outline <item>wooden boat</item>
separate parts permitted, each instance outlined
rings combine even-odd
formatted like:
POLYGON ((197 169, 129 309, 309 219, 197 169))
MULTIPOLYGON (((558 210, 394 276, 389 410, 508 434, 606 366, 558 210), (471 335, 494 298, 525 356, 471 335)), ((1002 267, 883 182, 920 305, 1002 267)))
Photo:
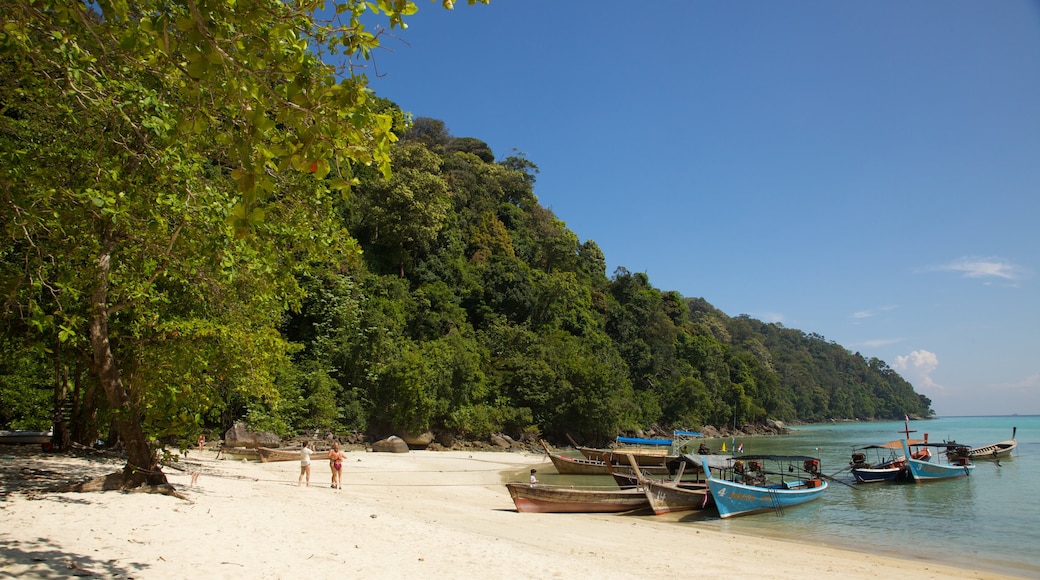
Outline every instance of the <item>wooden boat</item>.
MULTIPOLYGON (((912 479, 916 482, 920 482, 964 477, 970 475, 975 466, 969 458, 961 458, 949 463, 941 463, 913 458, 909 447, 905 440, 901 442, 905 453, 908 457, 907 463, 912 479)), ((943 446, 948 444, 937 444, 943 446)))
POLYGON ((587 459, 612 463, 616 465, 621 464, 628 465, 626 455, 632 455, 641 466, 664 468, 668 461, 677 459, 677 455, 672 454, 670 448, 671 440, 667 440, 620 438, 619 439, 631 441, 656 442, 655 445, 661 445, 661 447, 640 447, 609 449, 600 449, 581 446, 568 437, 572 445, 587 459))
MULTIPOLYGON (((1012 437, 1008 440, 1003 441, 979 447, 971 448, 959 445, 948 449, 947 454, 948 459, 953 462, 967 458, 973 460, 997 460, 1011 456, 1012 451, 1017 448, 1017 443, 1016 438, 1017 427, 1013 427, 1012 437)), ((951 445, 956 442, 950 442, 951 445)))
MULTIPOLYGON (((296 461, 301 461, 301 453, 299 448, 288 449, 259 447, 257 450, 261 462, 296 461)), ((328 458, 328 450, 322 451, 313 451, 311 455, 311 461, 320 460, 328 458)))
POLYGON ((22 430, 6 431, 0 431, 0 444, 45 444, 51 442, 53 435, 53 431, 32 431, 22 430))
POLYGON ((644 508, 648 506, 647 498, 642 489, 627 490, 596 488, 581 488, 522 483, 507 483, 506 486, 518 512, 525 513, 614 513, 630 511, 644 508))
POLYGON ((666 480, 655 479, 644 474, 633 458, 631 465, 634 474, 643 490, 649 504, 656 515, 660 515, 673 512, 703 509, 711 504, 711 498, 705 481, 697 476, 697 472, 701 470, 699 461, 691 456, 685 456, 674 477, 666 480), (696 478, 692 481, 684 479, 685 470, 688 466, 692 468, 692 472, 696 478))
POLYGON ((258 450, 254 448, 221 446, 218 450, 216 459, 235 460, 260 460, 258 450))
POLYGON ((609 475, 610 471, 606 462, 584 458, 580 459, 557 454, 552 452, 544 441, 539 441, 559 474, 564 475, 609 475))
MULTIPOLYGON (((871 483, 907 481, 911 479, 905 455, 896 455, 895 450, 902 450, 902 440, 895 440, 884 444, 863 446, 853 453, 850 468, 851 473, 856 481, 860 483, 871 483), (864 451, 874 450, 878 455, 878 461, 874 463, 868 463, 864 451), (888 456, 882 456, 886 451, 888 456)), ((910 440, 909 445, 918 447, 913 453, 914 459, 927 460, 932 455, 926 447, 919 447, 925 444, 927 440, 910 440)))
POLYGON ((828 482, 821 477, 818 460, 809 456, 749 455, 733 461, 721 468, 715 467, 713 472, 707 456, 700 456, 704 472, 710 474, 707 478, 707 484, 720 517, 725 518, 762 512, 773 511, 778 515, 783 515, 785 509, 818 499, 828 489, 828 482), (777 471, 766 471, 763 463, 767 461, 774 461, 781 465, 777 471))
MULTIPOLYGON (((607 461, 584 458, 574 458, 552 452, 544 441, 539 441, 559 474, 564 475, 610 475, 611 471, 607 461)), ((656 473, 666 473, 668 469, 666 465, 645 466, 650 471, 656 473)))

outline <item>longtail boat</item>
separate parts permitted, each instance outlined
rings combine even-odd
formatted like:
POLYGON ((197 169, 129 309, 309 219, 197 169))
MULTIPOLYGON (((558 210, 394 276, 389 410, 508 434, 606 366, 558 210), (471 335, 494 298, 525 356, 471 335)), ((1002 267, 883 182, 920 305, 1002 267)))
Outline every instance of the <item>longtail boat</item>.
POLYGON ((683 479, 686 467, 691 467, 695 476, 701 468, 699 462, 693 459, 683 460, 673 477, 665 480, 655 479, 647 476, 633 458, 629 456, 631 466, 639 484, 642 488, 649 504, 656 515, 660 515, 673 512, 703 509, 711 504, 711 498, 705 481, 698 477, 694 480, 683 479))
MULTIPOLYGON (((301 461, 301 453, 299 448, 288 449, 259 447, 257 451, 262 462, 297 461, 301 461)), ((322 451, 313 451, 311 455, 311 461, 320 460, 328 458, 328 450, 322 451)))
POLYGON ((646 496, 641 488, 626 490, 586 487, 571 487, 521 483, 507 483, 506 486, 518 512, 530 513, 614 513, 630 511, 645 508, 648 504, 646 496))
POLYGON ((779 516, 785 514, 783 510, 820 498, 829 485, 820 472, 818 459, 807 456, 749 455, 737 460, 730 460, 727 465, 720 468, 710 465, 708 456, 699 456, 705 473, 712 474, 707 477, 707 484, 720 517, 725 518, 762 512, 773 511, 779 516), (776 471, 766 471, 765 464, 768 460, 780 464, 776 471))
MULTIPOLYGON (((1013 427, 1012 436, 1010 439, 988 445, 973 448, 958 445, 947 449, 947 456, 950 461, 967 458, 973 460, 982 460, 986 459, 997 460, 1010 457, 1012 453, 1017 447, 1016 435, 1017 427, 1013 427)), ((956 442, 950 442, 951 446, 956 442)))

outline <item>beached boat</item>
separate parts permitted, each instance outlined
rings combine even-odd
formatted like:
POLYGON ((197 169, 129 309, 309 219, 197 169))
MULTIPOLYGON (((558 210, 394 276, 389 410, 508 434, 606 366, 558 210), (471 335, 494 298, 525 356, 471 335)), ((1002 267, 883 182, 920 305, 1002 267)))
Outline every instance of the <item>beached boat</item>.
POLYGON ((669 460, 675 460, 678 456, 671 453, 671 440, 661 439, 640 439, 619 437, 618 440, 625 446, 614 449, 603 449, 580 446, 568 436, 572 445, 587 459, 605 462, 610 462, 616 465, 621 464, 627 465, 626 455, 632 455, 641 466, 663 468, 669 460), (628 445, 648 445, 633 447, 628 445))
POLYGON ((818 499, 828 489, 828 482, 821 477, 818 460, 807 456, 749 455, 737 460, 732 460, 722 469, 710 466, 708 456, 700 456, 704 472, 710 474, 707 478, 707 484, 720 517, 725 518, 762 512, 773 511, 778 515, 783 515, 785 509, 818 499), (763 463, 767 461, 776 462, 781 466, 775 471, 766 471, 763 463))
MULTIPOLYGON (((909 457, 907 463, 911 478, 916 482, 932 481, 970 476, 971 472, 975 467, 969 458, 959 458, 949 463, 940 463, 936 461, 922 460, 909 457)), ((912 455, 905 439, 902 443, 904 453, 908 456, 912 455)), ((935 446, 944 446, 948 444, 928 444, 935 446)))
POLYGON ((555 486, 539 484, 532 485, 527 483, 507 483, 506 486, 518 512, 531 513, 614 513, 630 511, 644 508, 648 506, 647 498, 642 489, 624 490, 614 489, 555 486))
MULTIPOLYGON (((978 460, 997 460, 1010 457, 1012 453, 1017 447, 1016 435, 1017 427, 1013 427, 1012 437, 1007 440, 979 447, 970 448, 966 446, 957 445, 947 449, 947 458, 952 462, 965 459, 978 460)), ((949 445, 955 445, 955 442, 950 442, 949 445)))
POLYGON ((564 475, 609 475, 610 471, 606 462, 597 460, 592 460, 585 458, 575 458, 555 453, 551 451, 545 441, 540 441, 540 443, 559 474, 564 475))
MULTIPOLYGON (((286 449, 261 447, 257 449, 259 457, 262 462, 297 461, 301 461, 301 453, 299 448, 286 449)), ((313 451, 311 455, 311 460, 320 460, 328 458, 328 450, 322 451, 313 451)))
POLYGON ((657 516, 668 513, 703 509, 712 504, 705 480, 697 474, 702 469, 699 457, 685 455, 682 460, 674 476, 666 480, 652 478, 645 474, 634 461, 630 462, 634 475, 643 489, 650 506, 657 516), (693 480, 685 479, 687 467, 693 476, 693 480))
POLYGON ((259 453, 257 449, 253 448, 220 446, 215 459, 256 461, 260 459, 259 453))
MULTIPOLYGON (((611 471, 607 461, 584 458, 576 458, 558 454, 550 450, 547 443, 539 441, 559 474, 564 475, 610 475, 611 471)), ((652 473, 658 474, 667 473, 668 465, 659 464, 644 466, 644 468, 652 473)), ((614 462, 614 468, 620 465, 614 462)))
POLYGON ((51 442, 53 435, 52 431, 32 431, 22 430, 6 431, 0 431, 0 444, 45 444, 51 442))

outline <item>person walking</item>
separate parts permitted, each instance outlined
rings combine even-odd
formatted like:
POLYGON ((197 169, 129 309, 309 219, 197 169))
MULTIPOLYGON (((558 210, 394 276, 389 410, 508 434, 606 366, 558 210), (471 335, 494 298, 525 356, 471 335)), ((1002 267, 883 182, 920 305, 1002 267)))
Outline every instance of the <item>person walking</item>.
POLYGON ((304 442, 303 446, 301 449, 301 470, 298 482, 298 487, 303 485, 304 478, 306 478, 306 484, 309 488, 311 468, 311 460, 312 450, 307 442, 304 442))
POLYGON ((332 488, 337 489, 342 489, 342 471, 343 463, 346 458, 346 454, 340 450, 338 442, 334 442, 329 454, 330 467, 332 471, 332 488))

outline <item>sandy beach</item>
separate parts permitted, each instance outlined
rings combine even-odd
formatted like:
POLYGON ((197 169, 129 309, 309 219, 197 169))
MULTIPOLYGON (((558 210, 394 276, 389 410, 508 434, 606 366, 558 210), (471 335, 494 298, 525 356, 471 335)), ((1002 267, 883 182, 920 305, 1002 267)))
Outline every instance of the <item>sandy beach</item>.
POLYGON ((949 567, 932 562, 865 555, 817 545, 727 534, 669 521, 618 515, 517 513, 502 483, 510 479, 521 481, 527 468, 553 469, 543 455, 516 452, 418 451, 400 454, 348 451, 343 490, 331 489, 328 461, 313 463, 311 487, 298 487, 299 462, 259 463, 216 459, 216 451, 192 452, 184 459, 185 472, 167 468, 170 480, 188 500, 155 494, 114 492, 54 493, 42 489, 116 471, 123 464, 113 459, 43 454, 27 448, 0 446, 0 576, 26 578, 100 577, 105 578, 531 578, 639 578, 687 576, 781 578, 862 578, 864 573, 885 578, 1011 578, 997 574, 949 567), (198 471, 197 484, 191 485, 191 471, 198 471))

